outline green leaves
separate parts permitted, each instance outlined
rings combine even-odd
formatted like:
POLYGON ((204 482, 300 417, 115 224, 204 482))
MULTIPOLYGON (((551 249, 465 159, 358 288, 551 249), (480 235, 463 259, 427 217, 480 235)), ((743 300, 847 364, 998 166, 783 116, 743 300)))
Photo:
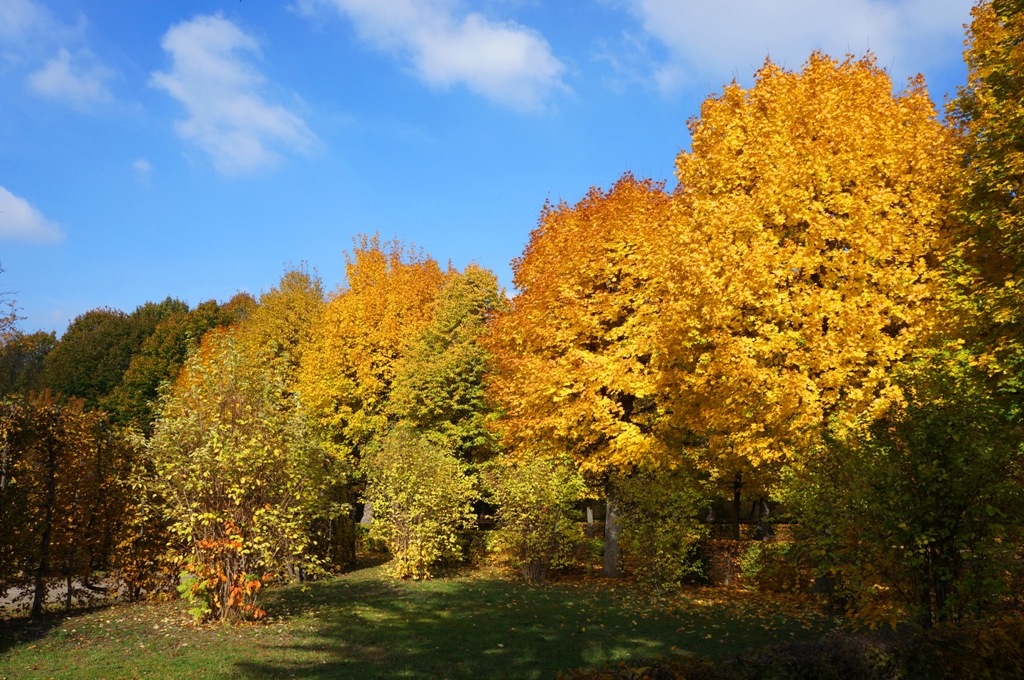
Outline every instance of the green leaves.
POLYGON ((485 393, 485 378, 491 359, 490 353, 481 340, 491 315, 505 309, 507 304, 494 273, 471 264, 463 273, 450 272, 438 296, 432 319, 401 361, 392 388, 388 409, 393 418, 406 421, 425 432, 441 446, 454 452, 465 461, 482 461, 492 456, 496 445, 491 426, 497 415, 485 393))
POLYGON ((216 580, 209 595, 212 615, 225 619, 259 614, 254 605, 260 588, 248 585, 244 575, 253 572, 294 578, 300 568, 312 573, 322 568, 313 542, 312 523, 333 520, 342 509, 331 501, 330 487, 344 479, 343 471, 322 450, 317 439, 308 431, 295 396, 287 391, 288 366, 285 358, 251 353, 240 343, 237 330, 222 330, 207 334, 199 348, 186 362, 173 390, 164 398, 152 438, 145 445, 152 472, 148 481, 151 491, 160 497, 170 530, 181 539, 173 547, 199 578, 216 580))
POLYGON ((429 579, 431 567, 442 558, 459 558, 461 550, 457 539, 460 531, 468 527, 474 516, 470 505, 478 497, 473 478, 468 476, 463 464, 446 450, 428 439, 407 424, 399 423, 366 458, 364 465, 368 480, 367 497, 373 504, 374 519, 371 528, 371 537, 384 541, 392 557, 387 569, 397 578, 429 579))
POLYGON ((485 475, 493 502, 497 504, 498 529, 493 539, 493 547, 502 552, 509 563, 531 581, 545 581, 550 569, 568 565, 577 546, 583 541, 574 506, 585 494, 585 483, 572 460, 565 457, 553 459, 539 457, 516 462, 505 458, 498 458, 488 466, 485 475))
POLYGON ((1013 553, 1020 540, 1021 466, 1015 454, 1021 444, 1013 413, 993 393, 987 378, 965 350, 947 349, 929 352, 898 370, 895 377, 907 396, 906 404, 893 407, 855 439, 831 442, 830 450, 811 466, 793 500, 801 498, 806 521, 819 532, 816 541, 823 546, 842 580, 844 590, 870 618, 882 585, 896 595, 908 612, 925 621, 967 618, 995 601, 1004 588, 1002 575, 1020 571, 1013 553), (953 436, 969 430, 970 437, 953 436))

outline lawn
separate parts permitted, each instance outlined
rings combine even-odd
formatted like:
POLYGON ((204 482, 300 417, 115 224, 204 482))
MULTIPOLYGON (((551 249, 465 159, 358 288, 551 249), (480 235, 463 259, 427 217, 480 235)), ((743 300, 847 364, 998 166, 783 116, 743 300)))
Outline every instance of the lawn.
POLYGON ((0 622, 0 678, 482 678, 550 678, 563 669, 656 655, 693 654, 721 657, 778 642, 819 637, 833 624, 806 600, 768 599, 749 593, 696 588, 670 599, 647 597, 629 585, 584 579, 534 586, 481 571, 423 582, 395 582, 385 577, 380 566, 368 566, 324 582, 276 589, 265 597, 268 618, 263 623, 234 626, 192 626, 181 602, 141 605, 112 605, 66 616, 54 614, 34 624, 18 618, 0 622))

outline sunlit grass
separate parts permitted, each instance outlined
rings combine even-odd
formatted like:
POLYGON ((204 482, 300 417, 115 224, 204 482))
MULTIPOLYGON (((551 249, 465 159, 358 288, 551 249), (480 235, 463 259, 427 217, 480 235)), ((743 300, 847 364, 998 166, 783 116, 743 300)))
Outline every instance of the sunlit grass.
POLYGON ((325 582, 277 589, 267 596, 268 619, 260 624, 236 626, 191 626, 181 602, 152 605, 117 605, 29 624, 20 619, 0 623, 0 678, 265 678, 545 678, 562 669, 657 655, 694 654, 721 657, 776 642, 817 637, 829 626, 828 620, 789 602, 780 604, 743 594, 696 590, 677 598, 657 600, 640 594, 630 586, 583 580, 534 586, 481 572, 422 582, 393 582, 372 566, 325 582))

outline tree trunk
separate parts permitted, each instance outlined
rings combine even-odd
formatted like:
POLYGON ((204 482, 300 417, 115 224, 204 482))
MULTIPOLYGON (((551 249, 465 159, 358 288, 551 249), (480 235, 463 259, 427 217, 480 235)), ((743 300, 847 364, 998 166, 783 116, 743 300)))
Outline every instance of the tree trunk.
POLYGON ((770 510, 767 501, 763 498, 759 499, 760 509, 760 515, 755 535, 756 540, 766 541, 771 538, 772 532, 768 519, 770 514, 770 510))
POLYGON ((58 425, 55 407, 50 406, 51 413, 50 426, 47 438, 48 457, 47 474, 47 488, 45 516, 40 546, 40 560, 35 577, 34 594, 30 615, 34 617, 40 615, 44 604, 46 588, 44 579, 49 570, 50 548, 54 507, 56 500, 56 481, 57 449, 56 432, 58 425))
POLYGON ((587 501, 586 508, 586 521, 587 525, 586 530, 586 535, 589 539, 594 537, 594 525, 593 506, 591 501, 587 501))
POLYGON ((9 442, 6 437, 3 446, 2 461, 0 461, 0 518, 2 518, 4 509, 8 479, 9 442))
POLYGON ((733 512, 733 539, 738 541, 741 537, 740 530, 741 500, 741 491, 743 484, 741 471, 735 472, 734 485, 733 512))
POLYGON ((621 577, 620 562, 620 547, 619 542, 621 531, 620 520, 621 512, 613 484, 610 480, 606 491, 606 507, 604 556, 602 574, 606 577, 617 578, 621 577))
POLYGON ((363 508, 363 512, 361 518, 359 522, 362 525, 371 525, 373 518, 373 505, 372 501, 366 501, 363 508))

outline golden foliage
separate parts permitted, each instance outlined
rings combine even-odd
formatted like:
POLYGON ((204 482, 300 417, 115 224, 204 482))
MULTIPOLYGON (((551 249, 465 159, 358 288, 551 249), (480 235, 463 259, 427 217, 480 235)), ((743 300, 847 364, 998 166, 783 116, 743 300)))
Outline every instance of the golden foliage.
POLYGON ((660 184, 624 176, 607 194, 595 188, 577 205, 546 206, 522 257, 514 262, 515 285, 520 291, 508 312, 496 315, 488 342, 495 359, 490 392, 505 411, 501 426, 504 442, 517 453, 567 453, 591 471, 638 463, 663 455, 662 441, 655 433, 662 415, 656 396, 658 380, 653 365, 653 337, 660 304, 650 293, 653 263, 650 246, 668 214, 671 202, 660 184))
POLYGON ((290 382, 297 379, 297 372, 301 362, 303 349, 308 346, 315 326, 319 321, 325 305, 323 286, 320 277, 303 267, 297 267, 285 272, 278 285, 260 296, 258 304, 240 324, 239 338, 249 351, 258 355, 269 353, 286 359, 290 382))
POLYGON ((678 155, 674 212, 659 251, 664 252, 661 328, 662 389, 673 421, 705 437, 715 462, 733 469, 769 463, 812 448, 830 418, 840 427, 857 414, 879 413, 901 394, 890 382, 890 368, 933 333, 935 292, 953 164, 951 144, 919 76, 894 96, 889 76, 869 57, 838 62, 816 52, 798 74, 766 62, 750 90, 733 83, 704 103, 700 117, 691 121, 692 150, 678 155))
POLYGON ((953 268, 961 297, 957 301, 961 324, 969 327, 998 361, 998 369, 1016 364, 1014 372, 1019 375, 1024 353, 1020 337, 1024 292, 1021 282, 1021 265, 1024 261, 1024 197, 1020 181, 1024 173, 1024 151, 1020 142, 1024 116, 1024 5, 1017 1, 1005 0, 1001 2, 981 2, 973 9, 965 58, 968 68, 967 84, 959 89, 958 97, 948 106, 951 120, 955 123, 960 157, 965 162, 959 179, 958 216, 962 229, 953 268))
POLYGON ((386 430, 388 397, 401 360, 432 318, 435 302, 446 276, 434 260, 395 241, 381 244, 379 237, 361 236, 346 264, 347 284, 332 295, 303 353, 298 383, 303 405, 321 427, 339 455, 352 455, 375 435, 386 430))

